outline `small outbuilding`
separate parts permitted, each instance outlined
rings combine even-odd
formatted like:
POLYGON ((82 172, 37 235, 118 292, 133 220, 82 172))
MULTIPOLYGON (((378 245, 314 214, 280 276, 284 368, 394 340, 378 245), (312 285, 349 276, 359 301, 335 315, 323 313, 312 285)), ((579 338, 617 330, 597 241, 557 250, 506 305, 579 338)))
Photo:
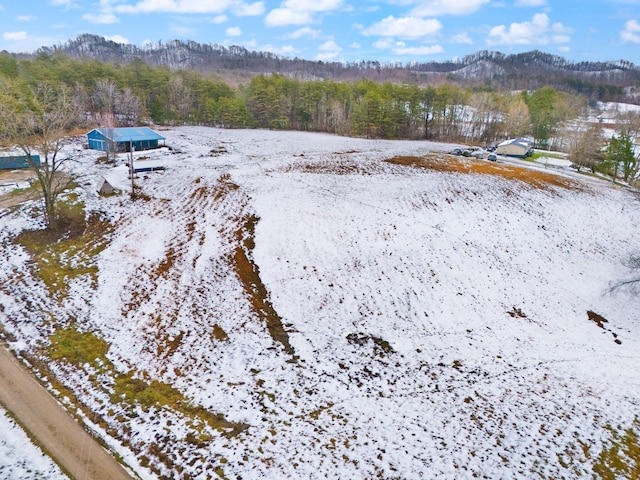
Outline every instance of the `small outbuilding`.
POLYGON ((0 155, 0 170, 19 169, 29 168, 33 166, 39 167, 41 163, 40 155, 31 155, 31 163, 26 155, 12 155, 6 156, 0 155))
POLYGON ((115 193, 115 189, 109 182, 105 177, 100 177, 98 181, 96 186, 96 190, 100 195, 104 195, 106 196, 111 195, 115 193))
POLYGON ((507 140, 497 145, 495 153, 501 155, 523 158, 530 156, 533 152, 533 143, 531 140, 524 138, 517 138, 508 140, 507 140))
POLYGON ((127 127, 125 128, 100 128, 91 130, 87 135, 88 139, 89 148, 107 152, 128 152, 132 150, 136 151, 154 149, 164 145, 165 138, 153 130, 147 127, 127 127))

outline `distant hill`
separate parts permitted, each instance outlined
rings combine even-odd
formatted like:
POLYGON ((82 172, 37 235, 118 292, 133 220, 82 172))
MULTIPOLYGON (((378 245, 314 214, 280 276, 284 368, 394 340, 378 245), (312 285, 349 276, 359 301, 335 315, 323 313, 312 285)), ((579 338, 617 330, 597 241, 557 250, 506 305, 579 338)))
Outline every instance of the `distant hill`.
POLYGON ((366 78, 376 81, 408 82, 421 84, 442 81, 449 81, 471 86, 487 86, 503 89, 534 89, 548 84, 562 90, 586 95, 592 100, 633 101, 640 98, 640 67, 625 60, 606 62, 572 62, 562 57, 535 50, 523 53, 507 55, 499 52, 481 51, 454 61, 399 64, 368 61, 348 63, 315 61, 284 57, 268 52, 250 51, 240 46, 225 46, 177 40, 149 44, 143 47, 129 44, 120 44, 92 34, 85 34, 60 45, 40 48, 35 55, 61 53, 73 58, 91 58, 106 62, 127 63, 137 59, 154 66, 166 66, 172 69, 192 69, 207 73, 215 72, 225 76, 241 73, 252 75, 274 72, 301 79, 330 79, 342 81, 366 78))

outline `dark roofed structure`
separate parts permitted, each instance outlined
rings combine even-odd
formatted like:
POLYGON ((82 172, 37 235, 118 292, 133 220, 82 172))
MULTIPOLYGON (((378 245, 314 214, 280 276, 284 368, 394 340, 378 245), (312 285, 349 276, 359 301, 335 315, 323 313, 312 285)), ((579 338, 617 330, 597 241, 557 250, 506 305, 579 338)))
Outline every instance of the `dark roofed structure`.
POLYGON ((31 155, 30 159, 25 155, 14 155, 4 156, 0 153, 0 170, 9 169, 15 169, 30 168, 34 166, 37 167, 41 165, 40 155, 31 155))
POLYGON ((94 129, 87 134, 88 140, 89 148, 104 151, 127 152, 132 149, 136 151, 143 150, 154 149, 164 145, 165 138, 153 130, 147 127, 128 127, 124 128, 102 128, 94 129))

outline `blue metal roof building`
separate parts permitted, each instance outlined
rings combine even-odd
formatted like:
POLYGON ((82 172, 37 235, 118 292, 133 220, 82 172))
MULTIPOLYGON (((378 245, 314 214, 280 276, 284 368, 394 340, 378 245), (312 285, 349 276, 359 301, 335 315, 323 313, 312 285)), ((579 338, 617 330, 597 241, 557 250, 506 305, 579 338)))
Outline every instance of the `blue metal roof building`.
POLYGON ((100 128, 91 130, 87 135, 88 139, 89 148, 97 150, 106 151, 127 152, 132 149, 137 151, 157 148, 164 144, 165 138, 148 127, 128 127, 126 128, 100 128))

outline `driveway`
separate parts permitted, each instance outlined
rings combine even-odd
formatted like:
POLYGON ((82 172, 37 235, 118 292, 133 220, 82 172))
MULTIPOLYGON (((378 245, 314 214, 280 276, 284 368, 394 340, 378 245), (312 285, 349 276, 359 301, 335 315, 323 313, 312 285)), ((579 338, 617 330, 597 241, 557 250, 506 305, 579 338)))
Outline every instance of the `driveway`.
POLYGON ((0 404, 13 415, 30 436, 66 473, 76 480, 130 480, 135 477, 129 474, 122 465, 85 430, 41 384, 37 382, 28 369, 17 361, 4 344, 0 344, 0 404))

